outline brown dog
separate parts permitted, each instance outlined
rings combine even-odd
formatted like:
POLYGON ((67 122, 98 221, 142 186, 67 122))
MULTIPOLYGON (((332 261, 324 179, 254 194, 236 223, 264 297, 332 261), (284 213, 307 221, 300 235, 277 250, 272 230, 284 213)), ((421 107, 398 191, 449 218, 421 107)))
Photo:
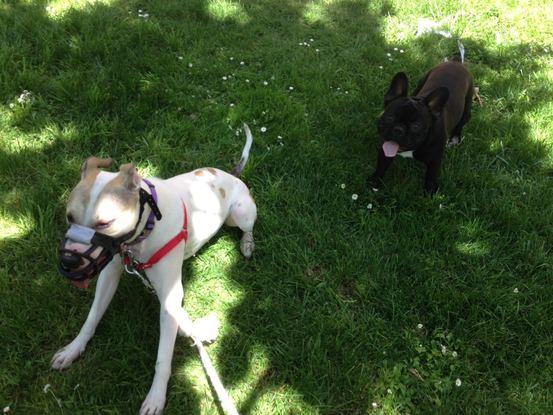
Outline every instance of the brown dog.
POLYGON ((408 82, 406 74, 402 72, 396 74, 384 98, 385 110, 378 122, 378 130, 382 143, 378 156, 377 167, 370 180, 370 185, 377 189, 382 182, 385 173, 396 156, 412 157, 426 164, 427 168, 424 186, 425 191, 431 195, 438 191, 438 181, 444 150, 449 136, 452 142, 458 142, 463 127, 470 119, 473 90, 473 80, 471 75, 461 62, 450 61, 441 64, 429 71, 419 84, 411 96, 407 96, 408 82))

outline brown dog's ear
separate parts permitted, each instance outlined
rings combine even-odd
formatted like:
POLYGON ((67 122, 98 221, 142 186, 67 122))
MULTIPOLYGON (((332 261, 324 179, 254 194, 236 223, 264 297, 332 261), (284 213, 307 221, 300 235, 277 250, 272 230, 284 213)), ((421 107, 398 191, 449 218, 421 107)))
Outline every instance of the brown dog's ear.
POLYGON ((134 191, 140 188, 141 178, 137 171, 135 167, 132 163, 128 163, 120 166, 120 174, 122 181, 123 185, 129 190, 134 191))
POLYGON ((104 159, 92 156, 87 158, 83 164, 81 170, 81 179, 84 179, 90 172, 98 169, 99 168, 109 168, 112 164, 112 159, 108 158, 104 159))
POLYGON ((408 80, 407 75, 403 72, 398 72, 393 78, 389 89, 385 95, 384 100, 384 105, 386 106, 392 101, 397 98, 402 97, 406 97, 408 90, 408 80))
POLYGON ((424 100, 424 101, 428 106, 433 114, 438 117, 443 109, 449 98, 449 90, 445 87, 439 87, 430 93, 424 100))

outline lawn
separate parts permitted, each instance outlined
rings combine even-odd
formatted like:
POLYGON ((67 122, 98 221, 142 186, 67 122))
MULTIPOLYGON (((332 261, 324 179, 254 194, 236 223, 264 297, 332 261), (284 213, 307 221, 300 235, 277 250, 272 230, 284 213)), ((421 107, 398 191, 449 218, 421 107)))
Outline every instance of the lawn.
MULTIPOLYGON (((84 159, 91 155, 112 157, 117 163, 134 162, 142 174, 167 177, 207 165, 230 170, 239 158, 245 137, 236 130, 246 121, 255 135, 250 160, 243 175, 257 202, 256 252, 249 262, 239 254, 239 231, 224 228, 198 255, 184 264, 185 306, 194 319, 215 311, 222 322, 220 339, 208 349, 239 410, 243 414, 553 414, 553 23, 549 1, 297 1, 293 0, 35 1, 4 0, 0 5, 0 408, 10 407, 9 414, 137 414, 153 377, 159 331, 159 302, 135 279, 126 276, 84 355, 67 371, 59 374, 48 367, 53 353, 77 335, 92 302, 94 290, 80 291, 68 284, 56 271, 57 247, 66 227, 64 205, 84 159), (465 45, 467 65, 479 88, 484 106, 475 105, 461 144, 446 153, 439 196, 428 198, 422 192, 423 168, 411 159, 397 160, 386 175, 386 185, 376 194, 367 187, 367 179, 375 166, 377 145, 376 123, 390 79, 398 70, 407 72, 412 86, 432 66, 457 53, 457 39, 465 45), (420 33, 425 19, 439 23, 444 33, 420 33)), ((186 338, 177 339, 167 398, 166 414, 219 414, 195 350, 186 338)))

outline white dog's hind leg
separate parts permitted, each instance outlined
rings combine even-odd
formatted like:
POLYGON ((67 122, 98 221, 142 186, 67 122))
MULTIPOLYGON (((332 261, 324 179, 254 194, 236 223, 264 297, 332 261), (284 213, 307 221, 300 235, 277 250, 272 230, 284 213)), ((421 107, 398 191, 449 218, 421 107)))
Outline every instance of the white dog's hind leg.
POLYGON ((241 251, 246 258, 250 258, 251 257, 255 247, 253 235, 253 229, 257 214, 257 211, 255 203, 246 187, 246 192, 241 195, 233 204, 226 222, 227 225, 232 226, 237 226, 244 232, 240 244, 241 251))
POLYGON ((184 308, 182 307, 177 311, 176 318, 179 325, 179 335, 189 337, 202 342, 211 343, 215 341, 217 337, 220 324, 218 319, 215 314, 210 314, 207 316, 197 319, 193 322, 184 308))
POLYGON ((96 328, 110 303, 119 284, 122 268, 121 262, 118 258, 114 258, 99 275, 96 287, 94 300, 86 320, 79 333, 73 341, 56 352, 51 361, 51 365, 53 369, 62 370, 70 366, 74 360, 78 358, 84 351, 88 342, 94 335, 96 328))

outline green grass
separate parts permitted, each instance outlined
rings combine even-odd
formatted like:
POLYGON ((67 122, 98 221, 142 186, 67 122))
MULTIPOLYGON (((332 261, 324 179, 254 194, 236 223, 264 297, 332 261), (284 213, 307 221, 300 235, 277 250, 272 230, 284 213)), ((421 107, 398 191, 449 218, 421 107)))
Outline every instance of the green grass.
MULTIPOLYGON (((0 4, 0 408, 9 405, 13 414, 136 414, 152 380, 158 337, 158 303, 136 280, 126 277, 84 356, 63 374, 49 369, 51 355, 76 335, 92 303, 93 291, 78 292, 56 273, 56 250, 64 229, 64 201, 77 181, 80 165, 88 155, 111 156, 119 163, 133 161, 143 173, 167 177, 202 166, 230 169, 238 159, 245 138, 234 134, 243 121, 251 126, 256 140, 244 176, 259 206, 254 259, 246 262, 239 253, 237 231, 223 229, 209 245, 184 265, 185 305, 194 318, 215 311, 223 322, 221 337, 209 350, 241 413, 257 414, 540 414, 553 413, 553 127, 553 26, 547 1, 366 1, 219 0, 161 1, 10 1, 0 4), (447 152, 439 197, 422 197, 422 167, 410 160, 397 160, 388 173, 385 188, 373 195, 365 183, 375 164, 377 142, 375 122, 391 77, 399 70, 408 72, 412 86, 431 66, 456 53, 459 36, 485 105, 475 106, 461 145, 447 152), (441 21, 454 37, 415 36, 419 18, 441 21), (32 92, 32 102, 21 104, 16 100, 24 89, 32 92), (150 17, 138 17, 139 8, 150 17)), ((175 350, 166 414, 218 414, 195 351, 180 337, 175 350)))

